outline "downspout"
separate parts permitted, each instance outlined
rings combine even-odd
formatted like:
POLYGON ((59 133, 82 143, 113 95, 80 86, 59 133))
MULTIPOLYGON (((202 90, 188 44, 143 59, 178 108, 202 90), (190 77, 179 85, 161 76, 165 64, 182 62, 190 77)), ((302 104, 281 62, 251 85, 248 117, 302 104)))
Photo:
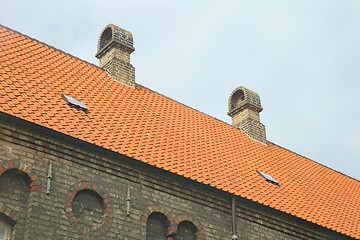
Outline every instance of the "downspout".
POLYGON ((232 212, 232 236, 231 240, 236 240, 238 239, 237 232, 237 227, 236 220, 237 216, 236 203, 235 197, 233 197, 232 200, 231 208, 232 212))

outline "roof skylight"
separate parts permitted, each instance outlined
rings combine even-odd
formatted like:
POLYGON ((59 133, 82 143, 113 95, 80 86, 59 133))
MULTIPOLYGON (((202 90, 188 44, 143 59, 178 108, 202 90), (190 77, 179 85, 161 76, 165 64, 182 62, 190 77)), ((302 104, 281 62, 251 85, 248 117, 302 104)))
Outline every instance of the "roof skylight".
POLYGON ((258 170, 255 171, 267 181, 272 183, 276 185, 279 185, 279 183, 273 178, 269 175, 260 171, 256 171, 258 170))
POLYGON ((87 111, 88 110, 84 104, 79 100, 77 100, 77 99, 67 95, 63 94, 61 95, 62 97, 66 102, 67 103, 71 106, 77 107, 83 109, 85 111, 87 111))

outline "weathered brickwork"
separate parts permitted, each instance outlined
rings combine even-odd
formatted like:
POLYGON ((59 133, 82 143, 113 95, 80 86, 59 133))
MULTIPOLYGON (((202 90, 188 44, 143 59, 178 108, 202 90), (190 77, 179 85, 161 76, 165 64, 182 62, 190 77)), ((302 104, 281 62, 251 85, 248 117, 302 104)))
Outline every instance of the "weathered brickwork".
POLYGON ((233 126, 237 127, 242 130, 249 136, 253 139, 254 139, 263 143, 266 143, 266 136, 265 127, 261 122, 254 120, 251 118, 247 118, 238 124, 233 126))
POLYGON ((83 181, 79 184, 75 185, 73 191, 68 192, 69 201, 66 202, 67 215, 71 225, 78 229, 79 232, 89 236, 100 235, 102 231, 108 231, 108 225, 112 223, 112 214, 113 210, 111 207, 109 198, 105 196, 105 192, 97 185, 83 181))
MULTIPOLYGON (((18 126, 8 122, 0 121, 0 174, 0 182, 6 194, 0 196, 0 214, 6 216, 14 227, 13 238, 29 240, 68 239, 166 239, 170 240, 195 239, 231 239, 231 201, 232 195, 148 165, 138 161, 65 136, 61 136, 51 131, 41 133, 39 129, 27 130, 27 126, 18 126), (52 161, 52 175, 50 192, 46 194, 49 166, 52 161), (15 184, 19 186, 13 194, 10 185, 15 184), (18 218, 21 211, 25 212, 24 217, 18 218), (27 196, 27 205, 22 203, 27 196), (128 194, 130 200, 127 205, 128 194)), ((250 240, 267 239, 349 239, 331 231, 315 225, 241 198, 237 198, 237 222, 239 239, 250 240)))
POLYGON ((161 213, 159 212, 154 212, 148 216, 145 220, 147 224, 146 229, 146 239, 149 240, 167 240, 167 236, 169 236, 168 231, 169 222, 167 217, 161 213))
POLYGON ((135 87, 135 69, 130 63, 130 55, 134 50, 132 33, 112 24, 108 24, 103 31, 100 36, 98 43, 98 52, 96 56, 99 60, 99 66, 107 72, 113 79, 131 87, 135 87))
POLYGON ((188 221, 181 221, 177 228, 177 233, 175 237, 175 240, 195 240, 197 239, 196 234, 197 230, 196 226, 192 223, 188 221))
POLYGON ((102 56, 101 54, 101 58, 99 60, 99 66, 102 68, 107 64, 112 61, 116 58, 126 63, 130 63, 130 53, 127 52, 122 49, 121 46, 115 46, 105 51, 104 52, 102 56))
POLYGON ((259 113, 257 113, 249 109, 243 109, 242 111, 232 117, 232 124, 234 125, 238 125, 242 122, 247 119, 251 119, 255 121, 260 121, 260 118, 259 113))
POLYGON ((229 110, 228 115, 232 117, 232 125, 240 129, 246 133, 251 138, 266 144, 266 135, 265 126, 260 122, 260 118, 259 114, 262 110, 260 98, 258 94, 243 87, 238 87, 231 93, 228 102, 228 106, 229 110))
POLYGON ((135 87, 135 69, 131 64, 124 61, 116 57, 113 57, 111 61, 107 62, 102 68, 115 80, 125 84, 126 85, 131 87, 135 87))
POLYGON ((15 170, 10 170, 3 173, 0 177, 0 200, 9 210, 11 209, 13 213, 13 217, 17 216, 16 220, 19 224, 15 231, 16 233, 17 239, 23 239, 25 232, 25 226, 27 215, 27 209, 29 193, 29 187, 27 183, 27 179, 22 176, 21 173, 15 170))

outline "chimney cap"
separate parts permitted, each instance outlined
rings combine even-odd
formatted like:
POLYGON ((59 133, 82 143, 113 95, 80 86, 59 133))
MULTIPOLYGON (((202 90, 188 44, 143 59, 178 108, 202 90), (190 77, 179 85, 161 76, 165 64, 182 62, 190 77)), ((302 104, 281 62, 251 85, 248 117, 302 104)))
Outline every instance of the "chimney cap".
POLYGON ((121 28, 113 24, 108 24, 104 29, 102 32, 98 41, 97 51, 96 57, 99 59, 104 52, 115 44, 122 48, 123 48, 130 53, 132 53, 135 49, 133 46, 133 38, 132 33, 121 28))
POLYGON ((249 108, 259 113, 264 109, 261 107, 261 103, 260 98, 258 94, 244 87, 240 86, 239 86, 231 93, 228 102, 228 111, 229 109, 228 116, 232 116, 240 111, 245 108, 249 108))

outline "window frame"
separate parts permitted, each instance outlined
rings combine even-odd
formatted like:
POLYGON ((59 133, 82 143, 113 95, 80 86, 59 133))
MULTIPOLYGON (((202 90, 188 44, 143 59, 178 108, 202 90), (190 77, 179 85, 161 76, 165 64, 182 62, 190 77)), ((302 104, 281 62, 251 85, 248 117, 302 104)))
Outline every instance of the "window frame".
MULTIPOLYGON (((4 236, 5 236, 4 240, 9 240, 10 240, 12 230, 12 226, 6 221, 2 219, 0 219, 0 225, 5 229, 4 236)), ((2 240, 4 239, 0 239, 1 240, 2 240)))

